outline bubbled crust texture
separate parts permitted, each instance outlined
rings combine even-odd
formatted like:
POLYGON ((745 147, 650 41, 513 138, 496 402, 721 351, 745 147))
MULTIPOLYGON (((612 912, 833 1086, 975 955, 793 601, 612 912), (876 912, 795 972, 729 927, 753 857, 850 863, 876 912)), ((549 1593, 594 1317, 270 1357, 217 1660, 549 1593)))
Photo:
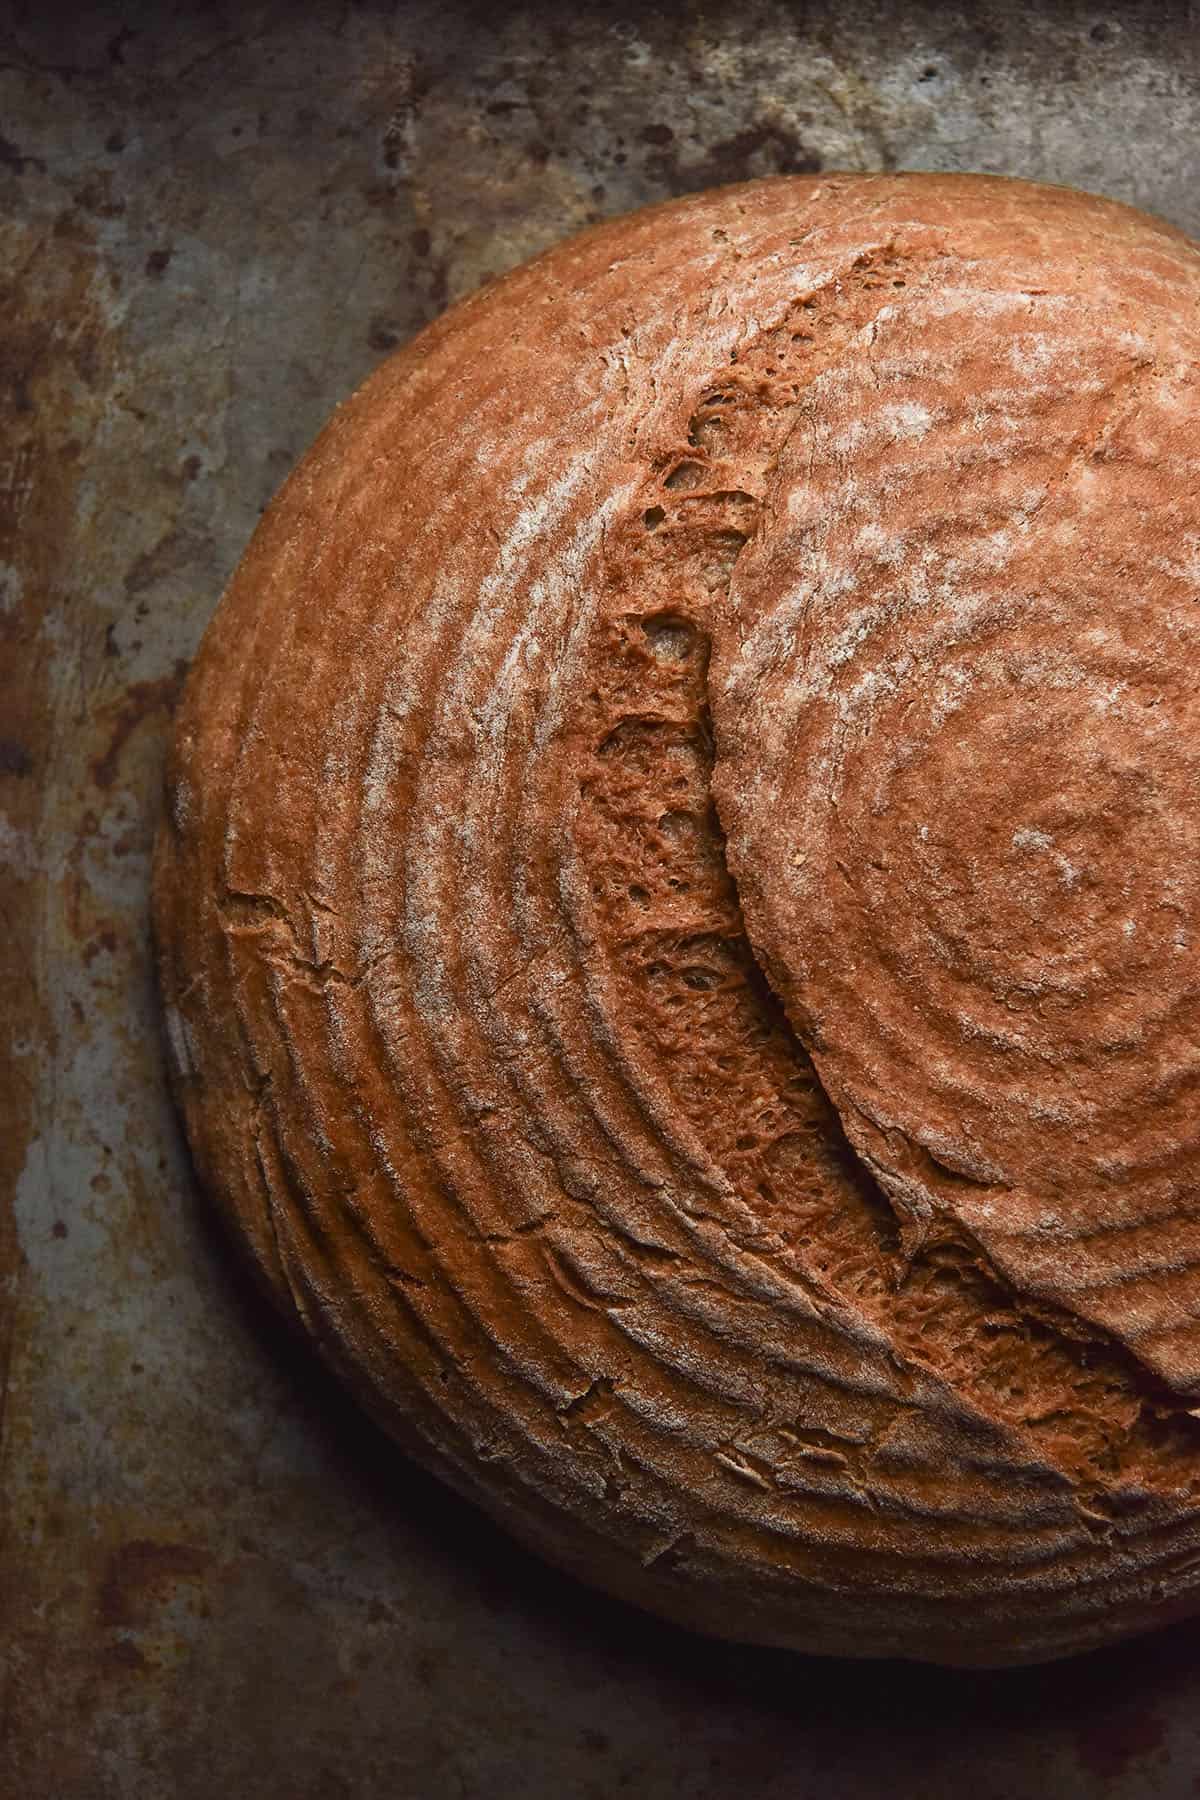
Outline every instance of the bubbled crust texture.
POLYGON ((1200 1537, 1189 1233, 1194 871, 1196 473, 1186 435, 1198 258, 1182 237, 1113 203, 981 177, 767 181, 670 204, 574 239, 459 306, 388 363, 336 415, 267 514, 204 641, 177 723, 154 910, 174 1076, 199 1170, 247 1240, 264 1279, 383 1421, 431 1467, 564 1567, 673 1618, 728 1636, 826 1652, 996 1664, 1054 1657, 1195 1610, 1200 1537))

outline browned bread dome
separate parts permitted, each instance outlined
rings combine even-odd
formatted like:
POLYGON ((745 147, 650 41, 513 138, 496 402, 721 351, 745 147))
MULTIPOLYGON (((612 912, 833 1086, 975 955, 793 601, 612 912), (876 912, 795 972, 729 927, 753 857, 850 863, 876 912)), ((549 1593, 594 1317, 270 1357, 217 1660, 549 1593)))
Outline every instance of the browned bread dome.
POLYGON ((754 182, 605 224, 472 296, 388 361, 336 415, 266 514, 205 638, 179 714, 153 898, 173 1073, 197 1165, 275 1292, 372 1410, 428 1465, 564 1568, 668 1616, 726 1636, 836 1653, 999 1664, 1060 1656, 1195 1610, 1200 1548, 1200 1052, 1200 252, 1170 228, 1106 200, 989 177, 844 177, 754 182))

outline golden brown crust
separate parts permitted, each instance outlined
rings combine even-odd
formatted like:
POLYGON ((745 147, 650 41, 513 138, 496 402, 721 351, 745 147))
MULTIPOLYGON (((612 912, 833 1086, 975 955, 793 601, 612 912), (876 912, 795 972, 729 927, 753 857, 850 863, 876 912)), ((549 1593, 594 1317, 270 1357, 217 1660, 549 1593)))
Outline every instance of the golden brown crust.
MULTIPOLYGON (((928 321, 953 285, 975 288, 976 310, 934 334, 966 385, 1006 292, 1060 283, 1112 344, 1100 294, 1167 320, 1166 284, 1195 284, 1195 254, 1177 234, 1109 202, 985 178, 843 177, 766 182, 697 197, 595 229, 478 294, 389 361, 336 416, 266 516, 206 637, 179 714, 154 909, 177 1087, 199 1168, 250 1245, 265 1279, 377 1413, 438 1470, 564 1566, 671 1616, 725 1635, 850 1654, 1004 1663, 1057 1655, 1189 1610, 1199 1543, 1195 1420, 1113 1328, 1086 1344, 1032 1305, 977 1230, 943 1229, 903 1255, 891 1205, 862 1169, 750 951, 710 796, 716 709, 718 795, 733 832, 734 869, 770 976, 806 1030, 817 1015, 791 887, 779 888, 759 760, 789 809, 810 802, 785 753, 796 710, 766 695, 784 662, 756 656, 779 610, 804 438, 841 406, 899 316, 928 321)), ((1077 422, 1069 405, 1046 430, 1060 463, 1077 422)), ((830 1080, 839 1105, 855 1094, 837 1063, 830 1080)))

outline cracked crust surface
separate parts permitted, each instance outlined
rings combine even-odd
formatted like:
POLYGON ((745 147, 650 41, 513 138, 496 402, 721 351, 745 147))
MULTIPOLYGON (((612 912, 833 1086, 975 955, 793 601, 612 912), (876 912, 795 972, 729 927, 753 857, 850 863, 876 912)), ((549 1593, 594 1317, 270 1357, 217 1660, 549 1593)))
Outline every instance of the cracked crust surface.
MULTIPOLYGON (((1031 1046, 1016 1089, 1025 1127, 969 1162, 989 1119, 987 1039, 960 1029, 973 1061, 957 1073, 943 1041, 965 987, 1022 970, 1068 1004, 1031 1009, 1073 1049, 1129 1029, 1105 983, 1118 882, 1081 873, 1120 860, 1142 943, 1119 965, 1134 996, 1168 966, 1147 863, 1187 836, 1186 531, 1196 486, 1174 428, 1186 405, 1197 256, 1178 234, 1110 202, 981 177, 769 181, 684 200, 593 230, 471 298, 391 360, 338 413, 269 511, 209 631, 180 709, 154 907, 175 1080, 199 1170, 245 1237, 271 1290, 414 1453, 548 1555, 588 1579, 707 1631, 812 1650, 994 1663, 1058 1656, 1191 1610, 1200 1552, 1200 1464, 1186 1381, 1134 1308, 1083 1304, 1016 1208, 1061 1148, 1063 1233, 1097 1222, 1095 1168, 1075 1114, 1056 1123, 1049 1035, 1031 1046), (1145 700, 1155 679, 1171 718, 1169 768, 1154 737, 1081 731, 1101 687, 1145 700), (1153 672, 1140 592, 1180 612, 1180 678, 1153 672), (1083 742, 1072 827, 1048 812, 1054 745, 1083 742), (1149 770, 1132 801, 1110 764, 1149 770), (962 668, 978 675, 976 702, 956 705, 962 668), (961 969, 928 946, 964 945, 961 969)), ((1166 1044, 1188 995, 1185 962, 1133 1025, 1166 1044)), ((1176 1090, 1131 1050, 1114 1108, 1176 1090)))

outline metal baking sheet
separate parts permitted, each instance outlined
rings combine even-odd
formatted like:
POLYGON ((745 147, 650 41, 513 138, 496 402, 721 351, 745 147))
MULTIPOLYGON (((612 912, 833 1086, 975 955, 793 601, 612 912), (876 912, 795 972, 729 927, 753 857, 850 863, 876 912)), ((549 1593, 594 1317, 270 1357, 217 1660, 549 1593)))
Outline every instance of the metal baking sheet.
POLYGON ((816 167, 988 169, 1074 183, 1143 204, 1200 234, 1200 28, 1185 5, 966 5, 680 0, 676 5, 267 4, 0 6, 0 1021, 0 1370, 3 1374, 0 1796, 26 1800, 341 1800, 596 1796, 805 1800, 809 1796, 1185 1796, 1200 1792, 1200 1623, 1050 1670, 994 1675, 834 1663, 713 1645, 632 1614, 545 1570, 387 1446, 248 1292, 195 1190, 164 1087, 149 956, 145 894, 163 747, 182 671, 262 506, 332 407, 386 351, 479 282, 594 218, 721 180, 816 167))

